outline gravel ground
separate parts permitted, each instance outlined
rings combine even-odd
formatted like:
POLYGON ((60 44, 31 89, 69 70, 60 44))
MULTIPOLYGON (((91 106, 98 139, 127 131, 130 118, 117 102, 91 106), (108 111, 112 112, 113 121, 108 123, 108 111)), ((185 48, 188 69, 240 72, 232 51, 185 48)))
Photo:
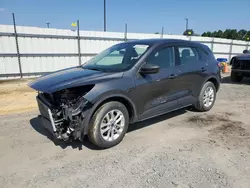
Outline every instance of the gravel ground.
POLYGON ((105 150, 99 150, 86 140, 82 143, 74 142, 69 144, 53 142, 47 132, 42 128, 37 116, 38 112, 34 110, 30 112, 4 115, 0 116, 0 187, 40 187, 44 188, 49 187, 57 188, 70 187, 120 187, 139 188, 156 187, 191 188, 222 187, 248 188, 250 184, 250 120, 249 116, 250 106, 250 100, 249 79, 241 84, 233 84, 229 82, 228 78, 224 78, 214 107, 209 113, 198 113, 189 108, 181 110, 143 122, 131 125, 129 131, 123 141, 115 147, 105 150))

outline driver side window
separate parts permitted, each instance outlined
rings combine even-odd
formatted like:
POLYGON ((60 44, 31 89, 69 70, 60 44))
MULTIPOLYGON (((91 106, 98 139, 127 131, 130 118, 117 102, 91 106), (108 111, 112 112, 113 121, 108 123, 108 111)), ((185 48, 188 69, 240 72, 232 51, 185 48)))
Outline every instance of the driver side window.
POLYGON ((147 64, 151 64, 158 65, 160 68, 161 69, 169 68, 174 66, 174 48, 172 47, 165 47, 167 48, 162 48, 155 51, 151 53, 147 60, 147 64))

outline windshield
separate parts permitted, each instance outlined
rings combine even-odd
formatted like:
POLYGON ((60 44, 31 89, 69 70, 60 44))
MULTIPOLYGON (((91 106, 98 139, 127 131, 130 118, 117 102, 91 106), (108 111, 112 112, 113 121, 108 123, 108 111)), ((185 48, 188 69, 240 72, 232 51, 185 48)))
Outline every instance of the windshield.
POLYGON ((144 44, 126 43, 121 43, 116 45, 115 45, 103 51, 97 55, 92 58, 83 65, 81 66, 85 69, 100 70, 100 71, 109 72, 120 72, 128 70, 133 67, 144 53, 149 49, 149 45, 144 44))

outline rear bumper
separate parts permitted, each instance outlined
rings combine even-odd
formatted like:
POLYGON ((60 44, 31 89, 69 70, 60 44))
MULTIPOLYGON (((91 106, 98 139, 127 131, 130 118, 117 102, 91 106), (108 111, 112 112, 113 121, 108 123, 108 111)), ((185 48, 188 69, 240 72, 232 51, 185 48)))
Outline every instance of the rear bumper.
POLYGON ((236 73, 241 76, 246 77, 250 77, 250 70, 238 69, 232 69, 231 71, 236 73))
POLYGON ((238 69, 232 69, 233 72, 246 73, 250 73, 250 70, 238 69))

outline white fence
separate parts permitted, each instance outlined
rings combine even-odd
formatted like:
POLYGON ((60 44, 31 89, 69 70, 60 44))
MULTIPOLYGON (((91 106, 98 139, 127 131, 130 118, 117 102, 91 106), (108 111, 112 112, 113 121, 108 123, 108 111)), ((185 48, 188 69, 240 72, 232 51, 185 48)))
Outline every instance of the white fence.
POLYGON ((15 34, 13 25, 0 25, 0 79, 5 79, 9 78, 20 77, 20 67, 23 77, 27 77, 39 75, 48 72, 79 65, 79 57, 81 58, 81 63, 85 62, 94 55, 110 46, 123 41, 126 39, 131 40, 135 39, 158 38, 165 38, 180 39, 196 41, 206 44, 214 53, 217 58, 221 57, 230 59, 234 56, 242 53, 246 49, 250 49, 249 42, 216 38, 200 37, 195 36, 189 37, 178 35, 142 34, 144 33, 124 33, 110 32, 88 31, 80 31, 80 38, 77 37, 77 31, 54 29, 32 27, 16 26, 17 34, 15 34), (78 38, 80 41, 80 46, 78 46, 78 38), (17 51, 17 47, 18 45, 19 53, 17 51), (79 56, 78 50, 81 52, 79 56))

